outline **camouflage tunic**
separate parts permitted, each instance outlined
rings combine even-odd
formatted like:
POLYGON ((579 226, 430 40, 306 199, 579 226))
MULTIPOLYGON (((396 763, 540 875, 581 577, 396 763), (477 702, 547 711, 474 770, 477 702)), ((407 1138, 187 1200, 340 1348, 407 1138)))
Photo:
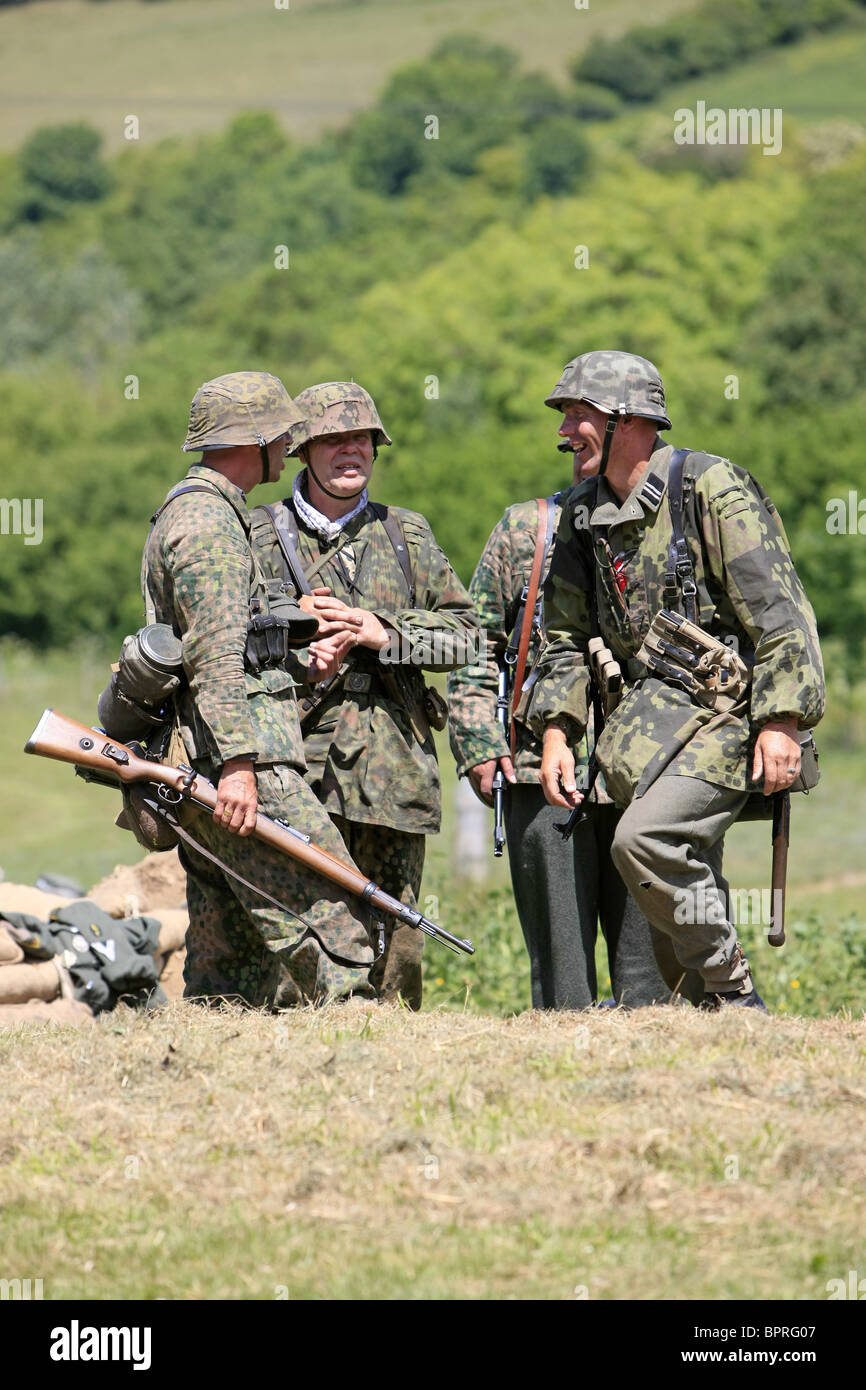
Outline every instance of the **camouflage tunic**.
POLYGON ((725 714, 697 706, 685 691, 648 674, 635 656, 657 610, 671 604, 664 592, 664 575, 672 532, 666 485, 672 450, 658 439, 647 470, 622 504, 604 480, 590 479, 570 491, 565 503, 546 590, 545 623, 547 639, 527 714, 538 735, 553 718, 567 718, 583 729, 587 719, 588 678, 585 652, 592 629, 592 589, 596 592, 601 633, 632 682, 597 746, 608 789, 621 807, 642 794, 662 772, 693 777, 739 791, 747 790, 748 760, 757 728, 770 719, 796 716, 801 728, 810 728, 822 717, 824 701, 823 671, 814 615, 794 568, 784 530, 774 509, 766 507, 744 473, 722 457, 690 453, 684 465, 684 527, 697 585, 697 623, 717 637, 735 639, 740 654, 754 670, 750 688, 742 702, 725 714))
MULTIPOLYGON (((197 463, 179 486, 206 485, 173 500, 160 515, 146 543, 143 573, 148 620, 168 623, 182 639, 186 684, 176 698, 181 734, 194 768, 212 780, 229 759, 254 759, 260 809, 271 817, 284 816, 344 862, 352 863, 342 841, 303 780, 304 760, 292 679, 284 670, 246 671, 244 659, 251 595, 267 603, 261 571, 249 544, 249 518, 244 493, 216 471, 197 463)), ((187 938, 186 995, 237 994, 252 1006, 372 991, 367 979, 373 958, 364 907, 262 842, 230 833, 200 812, 189 827, 191 835, 240 873, 300 914, 300 919, 273 906, 184 847, 180 854, 188 873, 190 927, 187 938)))
MULTIPOLYGON (((359 646, 348 661, 348 673, 304 725, 304 746, 309 782, 328 812, 354 822, 422 834, 436 833, 440 827, 440 781, 433 735, 429 732, 423 746, 416 740, 402 705, 393 701, 379 675, 390 659, 398 659, 418 699, 423 698, 422 670, 445 671, 473 659, 477 649, 477 619, 466 590, 439 547, 425 518, 410 510, 390 508, 399 518, 406 542, 415 583, 414 603, 385 527, 369 506, 345 526, 335 542, 327 542, 297 517, 299 558, 312 586, 325 585, 344 603, 372 611, 395 632, 382 654, 359 646)), ((252 536, 266 575, 284 578, 284 564, 270 522, 257 515, 252 536)), ((299 700, 315 692, 314 686, 298 688, 299 700)), ((295 675, 303 679, 303 667, 299 662, 295 675)))
POLYGON ((196 463, 172 492, 181 487, 206 484, 208 491, 188 493, 171 502, 154 525, 146 544, 143 578, 154 620, 172 625, 182 639, 184 666, 188 679, 176 701, 183 740, 189 756, 213 771, 231 759, 252 758, 263 764, 284 763, 302 772, 305 766, 292 677, 284 670, 267 670, 255 675, 246 670, 244 661, 251 594, 261 596, 266 612, 267 594, 249 542, 250 520, 244 493, 215 470, 196 463))
MULTIPOLYGON (((510 755, 509 743, 496 716, 499 667, 518 617, 522 593, 530 577, 535 549, 538 521, 537 500, 512 505, 491 533, 468 589, 487 638, 483 661, 451 673, 448 680, 449 738, 459 777, 483 761, 510 755)), ((514 767, 518 783, 537 784, 541 762, 541 742, 520 718, 516 723, 514 767)), ((578 787, 587 774, 587 741, 582 737, 575 749, 578 787)), ((527 677, 532 683, 531 670, 541 647, 539 628, 534 623, 527 656, 527 677)), ((554 497, 554 535, 560 522, 565 490, 554 497)), ((593 799, 607 801, 602 785, 598 786, 593 799)), ((513 719, 513 697, 509 695, 508 721, 513 719)))
MULTIPOLYGON (((469 593, 487 637, 483 661, 451 673, 448 680, 449 737, 459 776, 486 760, 511 755, 508 742, 496 715, 499 667, 517 620, 522 593, 529 580, 534 555, 538 522, 538 503, 534 500, 510 506, 489 537, 470 584, 469 593)), ((524 725, 517 723, 514 765, 518 782, 536 784, 541 760, 540 742, 524 725)), ((527 658, 527 675, 540 649, 539 630, 534 623, 527 658)), ((559 525, 563 492, 555 498, 555 528, 559 525)), ((507 716, 512 720, 511 704, 507 716)))

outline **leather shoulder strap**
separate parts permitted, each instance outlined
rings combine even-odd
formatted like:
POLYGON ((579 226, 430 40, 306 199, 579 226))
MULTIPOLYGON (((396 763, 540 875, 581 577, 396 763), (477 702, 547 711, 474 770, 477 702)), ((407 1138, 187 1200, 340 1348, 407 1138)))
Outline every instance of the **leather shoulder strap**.
MULTIPOLYGON (((553 529, 554 503, 552 498, 538 498, 536 502, 538 510, 538 516, 534 555, 522 613, 523 620, 520 635, 514 681, 512 710, 517 707, 522 693, 533 621, 533 616, 538 596, 543 564, 553 529)), ((510 732, 511 754, 514 759, 516 746, 516 722, 512 717, 510 732)))
POLYGON ((254 509, 254 514, 264 515, 269 519, 286 567, 287 573, 298 592, 309 595, 312 591, 297 550, 297 541, 298 533, 294 523, 294 515, 288 505, 264 504, 254 509))
POLYGON ((376 502, 370 502, 369 506, 383 526, 388 536, 408 589, 411 608, 416 605, 416 587, 414 574, 404 531, 398 517, 388 507, 376 502))

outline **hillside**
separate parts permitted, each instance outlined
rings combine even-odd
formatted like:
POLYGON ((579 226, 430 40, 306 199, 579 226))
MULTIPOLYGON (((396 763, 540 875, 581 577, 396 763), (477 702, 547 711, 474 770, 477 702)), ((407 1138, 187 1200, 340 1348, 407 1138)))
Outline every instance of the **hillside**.
MULTIPOLYGON (((138 115, 146 143, 174 134, 185 136, 221 128, 239 111, 253 108, 271 110, 295 138, 308 140, 370 104, 394 67, 425 56, 445 34, 463 28, 519 49, 525 66, 564 77, 569 59, 588 41, 588 11, 577 11, 568 0, 533 0, 531 9, 520 0, 372 0, 362 5, 331 0, 293 0, 286 11, 259 0, 176 0, 160 6, 127 0, 98 4, 85 0, 47 0, 35 5, 0 11, 0 148, 14 148, 36 127, 50 122, 85 120, 104 133, 109 148, 123 145, 123 118, 130 112, 138 115)), ((614 36, 647 16, 640 0, 606 0, 591 11, 591 32, 614 36)), ((654 0, 653 22, 694 7, 698 0, 654 0)))

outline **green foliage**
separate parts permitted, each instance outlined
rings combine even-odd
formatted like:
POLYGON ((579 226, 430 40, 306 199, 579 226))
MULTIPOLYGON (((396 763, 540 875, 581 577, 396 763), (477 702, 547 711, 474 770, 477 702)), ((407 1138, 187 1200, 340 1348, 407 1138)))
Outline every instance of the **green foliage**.
MULTIPOLYGON (((623 125, 604 133, 603 158, 589 159, 598 140, 573 114, 619 98, 603 86, 562 94, 545 76, 519 74, 514 54, 466 35, 439 46, 418 89, 419 64, 394 73, 378 106, 341 135, 298 149, 266 113, 246 113, 217 136, 126 150, 111 163, 112 191, 97 203, 68 204, 68 215, 0 238, 0 339, 5 407, 0 459, 5 496, 45 498, 45 546, 5 536, 0 545, 0 628, 43 646, 92 632, 116 641, 139 620, 138 561, 148 516, 186 463, 179 451, 189 400, 202 379, 243 366, 277 371, 294 393, 315 380, 355 377, 374 392, 397 442, 376 467, 374 494, 427 512, 443 545, 467 580, 491 528, 509 502, 565 482, 552 419, 539 402, 567 359, 586 347, 611 343, 659 361, 667 382, 677 440, 733 456, 764 480, 780 507, 823 632, 843 647, 851 680, 866 662, 866 563, 857 536, 828 536, 825 502, 860 486, 865 458, 860 420, 866 332, 859 210, 866 201, 866 155, 859 153, 817 178, 802 157, 768 161, 740 149, 731 165, 645 168, 659 138, 648 120, 631 156, 622 152, 623 125), (419 113, 407 168, 384 184, 398 197, 365 186, 356 161, 377 121, 383 138, 367 147, 382 169, 419 113), (423 140, 423 116, 440 115, 440 140, 423 140), (732 372, 740 377, 739 397, 728 400, 724 387, 732 372), (140 398, 126 399, 124 382, 135 375, 140 398), (589 248, 588 268, 574 264, 579 245, 589 248), (279 246, 290 250, 287 271, 274 261, 279 246)), ((23 179, 17 161, 0 161, 0 225, 9 223, 23 179)), ((758 13, 743 2, 730 10, 741 17, 758 13)))
POLYGON ((40 128, 27 140, 20 151, 19 160, 24 186, 21 214, 26 220, 39 221, 47 217, 63 215, 69 204, 95 201, 104 197, 110 188, 111 174, 99 156, 102 139, 99 133, 83 122, 40 128))
POLYGON ((780 406, 808 404, 811 409, 825 405, 842 405, 863 392, 866 379, 866 265, 862 257, 863 211, 866 206, 866 153, 860 151, 850 160, 816 179, 804 204, 792 224, 784 249, 770 269, 767 298, 753 320, 751 346, 766 378, 769 399, 780 406))
POLYGON ((130 343, 134 339, 138 315, 138 296, 130 289, 123 273, 98 245, 86 246, 65 261, 49 253, 36 230, 24 229, 0 242, 0 356, 7 368, 30 367, 35 359, 56 361, 90 371, 101 365, 108 351, 130 343))
POLYGON ((575 191, 580 180, 587 173, 591 158, 590 148, 571 117, 553 116, 535 126, 529 138, 527 149, 527 169, 526 192, 530 200, 544 194, 558 196, 575 191))
POLYGON ((855 0, 728 0, 722 8, 713 0, 707 0, 695 11, 655 26, 630 29, 620 38, 612 40, 597 38, 573 61, 572 72, 577 81, 587 80, 608 87, 630 103, 651 101, 671 84, 702 74, 721 70, 766 47, 792 43, 811 31, 822 31, 852 21, 856 16, 855 0))
POLYGON ((555 118, 564 119, 575 111, 572 101, 541 73, 518 74, 516 54, 473 34, 458 34, 444 40, 426 61, 401 67, 389 80, 376 107, 360 116, 348 136, 348 164, 357 183, 390 198, 443 172, 465 177, 473 173, 483 152, 525 133, 533 134, 555 118))

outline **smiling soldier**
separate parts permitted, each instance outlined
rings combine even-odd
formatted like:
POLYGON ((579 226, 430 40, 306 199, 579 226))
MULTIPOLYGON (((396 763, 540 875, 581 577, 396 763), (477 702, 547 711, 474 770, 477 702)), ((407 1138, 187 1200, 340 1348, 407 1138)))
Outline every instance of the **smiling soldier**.
MULTIPOLYGON (((440 829, 440 782, 432 727, 443 729, 447 710, 436 691, 426 689, 421 670, 447 671, 475 659, 478 625, 467 591, 436 542, 428 521, 416 512, 370 502, 367 489, 379 446, 391 444, 370 394, 353 382, 332 382, 308 387, 295 398, 305 420, 293 432, 293 451, 304 465, 295 479, 292 495, 276 506, 255 509, 253 539, 265 571, 307 593, 300 602, 320 619, 320 641, 309 648, 313 657, 346 658, 334 679, 298 689, 308 780, 362 871, 388 892, 414 907, 419 893, 425 854, 425 836, 440 829)), ((421 1006, 423 936, 409 927, 387 925, 384 954, 370 974, 385 1001, 402 997, 413 1009, 421 1006)), ((302 681, 306 672, 299 662, 295 675, 302 681)))

